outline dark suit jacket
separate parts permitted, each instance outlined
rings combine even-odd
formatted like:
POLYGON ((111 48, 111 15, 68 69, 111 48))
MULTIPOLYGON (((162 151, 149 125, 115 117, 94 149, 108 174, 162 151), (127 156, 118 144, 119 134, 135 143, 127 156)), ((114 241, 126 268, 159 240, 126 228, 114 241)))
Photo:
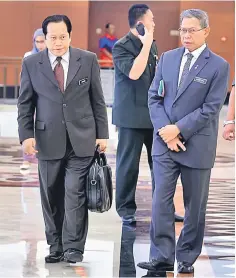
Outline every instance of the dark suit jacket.
POLYGON ((152 45, 147 65, 145 71, 138 80, 131 80, 129 77, 129 73, 133 65, 134 60, 139 54, 142 48, 142 44, 140 40, 130 32, 126 36, 119 40, 115 45, 113 49, 113 56, 115 72, 115 86, 112 121, 114 125, 121 127, 132 128, 153 128, 150 118, 148 108, 148 91, 154 77, 155 73, 157 54, 157 49, 155 43, 152 45))
POLYGON ((207 46, 192 67, 182 87, 178 90, 179 69, 184 51, 184 47, 175 49, 162 54, 157 69, 155 77, 149 91, 149 106, 152 122, 154 126, 155 135, 153 141, 153 155, 161 155, 168 151, 167 146, 158 134, 158 129, 170 124, 176 124, 180 130, 182 136, 186 144, 187 152, 170 152, 170 156, 176 161, 181 164, 192 168, 207 169, 213 167, 215 159, 218 131, 219 114, 226 97, 229 74, 229 64, 221 57, 212 52, 207 46), (161 80, 164 80, 165 94, 164 98, 158 96, 158 88, 161 80))
POLYGON ((66 88, 64 94, 60 90, 58 84, 54 76, 48 56, 48 51, 46 50, 25 58, 23 62, 21 75, 20 94, 18 101, 18 115, 19 137, 21 142, 28 138, 36 137, 36 147, 38 151, 38 158, 44 160, 61 159, 65 155, 66 149, 66 133, 68 133, 71 143, 76 155, 79 157, 93 156, 95 147, 95 140, 108 138, 108 125, 106 108, 100 78, 100 71, 96 56, 95 54, 81 49, 70 48, 70 57, 66 88), (34 124, 34 116, 36 110, 36 119, 34 124), (85 82, 78 82, 82 80, 85 82))

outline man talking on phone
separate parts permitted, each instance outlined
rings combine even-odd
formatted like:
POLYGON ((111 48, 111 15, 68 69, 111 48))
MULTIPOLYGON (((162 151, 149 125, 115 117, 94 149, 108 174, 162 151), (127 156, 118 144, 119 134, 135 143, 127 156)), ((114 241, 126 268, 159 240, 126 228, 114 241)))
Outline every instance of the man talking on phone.
MULTIPOLYGON (((148 91, 154 77, 157 60, 157 48, 153 38, 155 24, 153 14, 148 6, 144 4, 135 4, 129 9, 128 16, 130 30, 128 34, 117 42, 112 50, 115 70, 115 92, 112 115, 112 123, 118 127, 118 143, 116 161, 116 209, 124 224, 134 224, 136 221, 135 215, 136 209, 135 194, 139 171, 139 165, 143 144, 146 146, 149 166, 151 171, 152 181, 152 190, 155 186, 152 171, 152 162, 151 151, 153 139, 153 126, 150 119, 148 107, 148 91)), ((176 221, 182 221, 182 217, 176 216, 176 221)))

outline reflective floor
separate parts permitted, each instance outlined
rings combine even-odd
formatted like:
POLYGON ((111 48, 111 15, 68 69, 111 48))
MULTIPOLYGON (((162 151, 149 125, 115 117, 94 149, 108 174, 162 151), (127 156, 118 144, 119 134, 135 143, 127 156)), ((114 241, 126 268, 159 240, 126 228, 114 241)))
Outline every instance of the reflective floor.
MULTIPOLYGON (((140 173, 136 196, 138 209, 137 214, 137 227, 123 227, 114 207, 108 212, 103 214, 89 213, 89 233, 83 263, 73 264, 61 263, 49 265, 44 263, 44 258, 48 253, 48 247, 45 240, 43 220, 42 218, 37 173, 37 160, 32 163, 30 171, 20 171, 20 166, 22 162, 22 153, 17 138, 16 109, 15 105, 0 105, 0 277, 124 277, 235 277, 235 201, 234 168, 234 144, 223 140, 220 133, 215 167, 212 172, 204 244, 201 255, 195 264, 195 275, 177 275, 176 271, 172 273, 149 273, 136 267, 137 263, 144 260, 148 260, 149 252, 149 232, 151 201, 151 184, 145 149, 143 151, 140 167, 140 173)), ((108 162, 112 166, 115 182, 115 171, 116 133, 114 127, 110 125, 111 140, 109 142, 108 155, 108 162)), ((181 184, 179 180, 175 197, 176 211, 180 214, 184 215, 181 184)), ((221 125, 226 113, 226 108, 224 106, 221 117, 221 125)), ((182 224, 177 223, 176 232, 178 237, 182 224)), ((109 119, 112 112, 108 109, 109 119)))

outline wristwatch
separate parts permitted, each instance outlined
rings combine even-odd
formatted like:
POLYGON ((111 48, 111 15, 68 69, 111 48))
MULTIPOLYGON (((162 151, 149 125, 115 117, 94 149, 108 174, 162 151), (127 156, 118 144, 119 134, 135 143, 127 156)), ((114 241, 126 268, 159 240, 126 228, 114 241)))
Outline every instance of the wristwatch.
POLYGON ((224 127, 229 124, 235 124, 235 120, 227 120, 229 121, 224 121, 224 123, 223 127, 224 127))

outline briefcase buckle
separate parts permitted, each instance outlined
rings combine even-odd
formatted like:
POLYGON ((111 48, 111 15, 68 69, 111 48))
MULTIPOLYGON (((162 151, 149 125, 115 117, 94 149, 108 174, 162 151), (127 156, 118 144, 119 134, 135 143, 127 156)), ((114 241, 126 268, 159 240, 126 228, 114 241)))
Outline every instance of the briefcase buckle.
POLYGON ((95 180, 91 180, 91 185, 95 186, 97 183, 97 181, 95 180))

